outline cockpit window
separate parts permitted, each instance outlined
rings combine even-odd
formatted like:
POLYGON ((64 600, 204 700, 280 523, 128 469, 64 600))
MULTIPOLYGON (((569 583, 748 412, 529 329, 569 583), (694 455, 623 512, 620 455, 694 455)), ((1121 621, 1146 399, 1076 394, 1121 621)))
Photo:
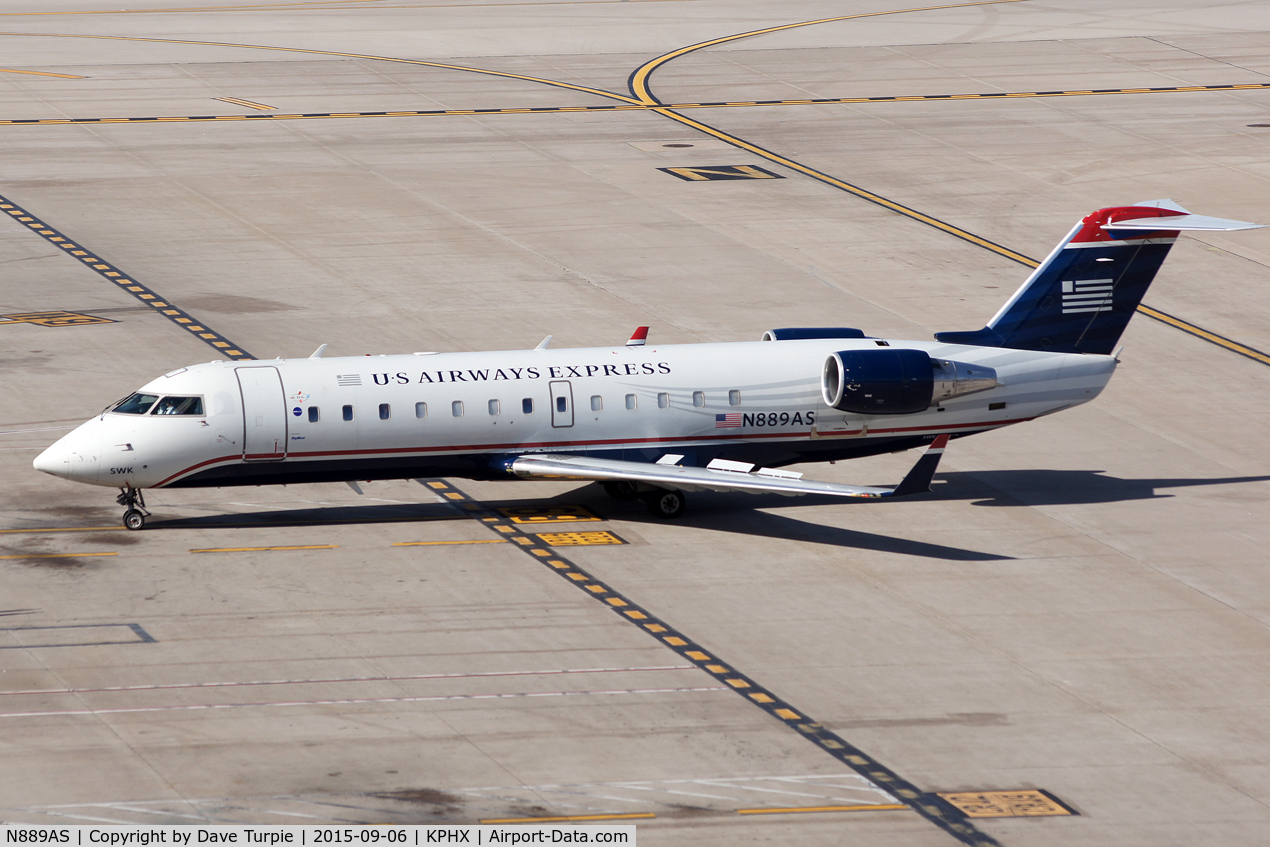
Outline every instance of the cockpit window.
POLYGON ((203 415, 202 397, 165 396, 155 404, 151 414, 158 415, 194 415, 199 416, 203 415))
POLYGON ((158 395, 136 393, 117 404, 111 411, 116 413, 129 414, 146 414, 158 398, 158 395))

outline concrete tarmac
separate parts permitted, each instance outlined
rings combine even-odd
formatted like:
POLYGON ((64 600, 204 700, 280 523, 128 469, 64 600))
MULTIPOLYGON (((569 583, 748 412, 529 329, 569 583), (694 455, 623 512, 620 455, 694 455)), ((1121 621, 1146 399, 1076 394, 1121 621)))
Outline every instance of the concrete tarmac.
MULTIPOLYGON (((33 456, 71 427, 160 373, 239 350, 258 358, 400 352, 615 344, 646 324, 655 343, 756 339, 773 326, 846 325, 898 339, 981 326, 1075 221, 1097 208, 1169 196, 1197 213, 1270 223, 1270 4, 1255 2, 1032 0, 911 10, 897 1, 275 2, 148 0, 9 0, 0 7, 0 193, 11 221, 0 226, 0 711, 0 821, 40 823, 419 823, 590 817, 637 824, 645 844, 1262 844, 1270 827, 1270 572, 1270 369, 1270 230, 1184 236, 1144 302, 1168 320, 1134 318, 1116 378, 1094 404, 950 445, 931 495, 887 504, 696 494, 684 519, 663 523, 591 486, 551 482, 332 485, 152 492, 147 531, 123 531, 111 489, 75 485, 31 470, 33 456), (554 547, 560 568, 490 530, 502 507, 529 521, 514 532, 607 533, 620 543, 554 547), (1045 791, 996 803, 1009 817, 968 817, 937 794, 1045 791), (777 178, 692 181, 661 168, 761 167, 777 178), (152 292, 210 332, 189 331, 135 294, 152 292), (605 598, 618 598, 666 628, 655 632, 605 598), (727 672, 707 672, 684 656, 706 650, 727 672)), ((870 485, 898 482, 916 455, 798 468, 814 478, 870 485)))

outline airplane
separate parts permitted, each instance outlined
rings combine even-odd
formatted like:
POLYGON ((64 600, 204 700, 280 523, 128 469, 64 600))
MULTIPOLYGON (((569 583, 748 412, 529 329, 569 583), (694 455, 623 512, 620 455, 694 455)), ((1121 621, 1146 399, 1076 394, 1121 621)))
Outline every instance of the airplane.
POLYGON ((341 482, 430 477, 598 481, 613 498, 642 499, 655 517, 670 519, 684 514, 687 492, 704 490, 888 499, 927 492, 947 441, 1030 420, 1089 402, 1099 395, 1118 364, 1116 344, 1180 232, 1249 230, 1260 225, 1192 214, 1168 199, 1098 210, 1078 222, 981 330, 938 332, 930 342, 871 337, 854 327, 774 328, 756 342, 651 345, 643 326, 621 347, 549 349, 550 335, 534 349, 323 358, 325 343, 310 358, 213 362, 178 368, 142 386, 57 441, 34 460, 34 469, 77 482, 119 488, 124 526, 137 531, 146 525, 146 489, 341 482), (796 463, 834 461, 922 447, 928 449, 898 486, 887 488, 811 481, 783 468, 796 463))

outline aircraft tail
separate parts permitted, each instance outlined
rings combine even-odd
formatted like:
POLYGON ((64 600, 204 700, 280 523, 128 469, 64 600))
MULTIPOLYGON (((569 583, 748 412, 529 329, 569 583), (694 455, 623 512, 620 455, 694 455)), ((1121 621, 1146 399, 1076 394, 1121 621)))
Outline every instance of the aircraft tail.
POLYGON ((936 340, 948 343, 1070 353, 1110 354, 1181 231, 1225 231, 1257 228, 1257 224, 1193 215, 1171 200, 1153 200, 1126 207, 1103 208, 1089 215, 1073 228, 982 330, 935 333, 936 340))

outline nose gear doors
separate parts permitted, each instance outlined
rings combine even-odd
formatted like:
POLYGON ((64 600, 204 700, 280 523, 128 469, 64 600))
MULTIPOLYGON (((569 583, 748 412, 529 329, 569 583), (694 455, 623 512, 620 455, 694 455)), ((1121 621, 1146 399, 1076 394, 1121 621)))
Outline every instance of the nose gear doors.
POLYGON ((243 404, 244 425, 243 460, 249 462, 279 461, 285 459, 288 441, 285 397, 279 372, 274 366, 235 368, 243 404))

